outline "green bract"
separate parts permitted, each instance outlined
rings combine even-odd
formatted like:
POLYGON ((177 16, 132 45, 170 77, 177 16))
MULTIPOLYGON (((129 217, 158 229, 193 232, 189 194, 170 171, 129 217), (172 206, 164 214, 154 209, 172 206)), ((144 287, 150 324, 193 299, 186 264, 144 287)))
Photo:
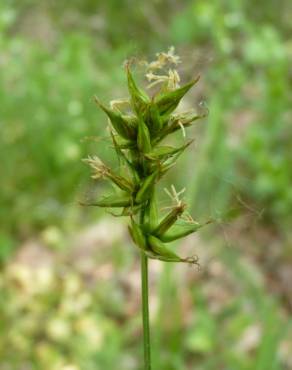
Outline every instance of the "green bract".
POLYGON ((184 86, 175 90, 170 91, 168 92, 164 92, 161 94, 159 94, 155 100, 155 102, 157 105, 160 114, 163 115, 169 114, 173 112, 177 107, 180 101, 187 92, 198 82, 199 78, 198 76, 197 78, 192 81, 188 83, 184 86))
MULTIPOLYGON (((195 121, 204 116, 189 112, 176 114, 174 111, 183 97, 197 82, 197 78, 179 88, 176 80, 165 82, 153 96, 149 96, 136 82, 130 69, 129 62, 126 67, 127 80, 130 97, 129 101, 131 112, 109 108, 95 98, 96 103, 108 116, 111 126, 110 133, 114 148, 120 164, 120 172, 114 171, 109 168, 97 157, 89 158, 85 160, 93 169, 93 179, 105 178, 111 181, 118 188, 120 193, 105 196, 87 205, 111 208, 121 208, 120 216, 127 216, 131 218, 129 229, 130 234, 134 243, 147 257, 169 262, 184 262, 197 263, 196 258, 181 258, 163 244, 178 239, 197 231, 202 225, 191 220, 187 221, 179 220, 185 212, 186 204, 179 200, 178 195, 174 190, 172 197, 175 203, 169 210, 164 217, 159 217, 156 186, 158 182, 176 163, 178 158, 192 142, 192 140, 186 141, 178 147, 160 144, 163 139, 180 129, 183 131, 195 121)), ((171 72, 170 76, 178 76, 176 72, 171 72)))

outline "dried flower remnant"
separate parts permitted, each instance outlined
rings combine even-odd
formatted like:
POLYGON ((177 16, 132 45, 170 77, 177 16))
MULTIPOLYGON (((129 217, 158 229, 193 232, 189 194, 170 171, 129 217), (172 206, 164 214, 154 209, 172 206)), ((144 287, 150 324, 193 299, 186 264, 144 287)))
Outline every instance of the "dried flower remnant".
POLYGON ((148 72, 146 75, 147 80, 151 83, 148 86, 148 88, 151 88, 155 86, 160 83, 166 83, 168 89, 171 90, 175 89, 175 88, 179 87, 180 77, 177 71, 173 69, 169 69, 168 71, 168 75, 159 75, 155 74, 152 72, 148 72))
POLYGON ((92 176, 90 176, 94 179, 104 178, 108 172, 109 170, 103 163, 99 157, 95 156, 92 157, 88 156, 88 158, 82 160, 86 163, 92 168, 93 172, 92 176))
POLYGON ((129 99, 115 99, 110 101, 110 105, 111 109, 120 111, 120 113, 123 109, 128 108, 130 107, 130 103, 129 99))
POLYGON ((181 63, 181 60, 179 56, 175 54, 175 49, 172 45, 167 52, 160 52, 156 54, 157 59, 149 63, 146 62, 147 68, 147 70, 152 70, 161 69, 168 65, 172 65, 172 64, 176 66, 181 63))
POLYGON ((146 62, 147 70, 146 77, 149 83, 148 88, 151 88, 159 84, 163 84, 163 88, 165 88, 169 90, 173 90, 179 87, 180 77, 176 68, 181 61, 179 56, 175 55, 175 50, 173 46, 169 48, 168 53, 162 52, 156 54, 157 58, 156 60, 149 63, 146 62), (167 66, 169 71, 166 71, 167 66))

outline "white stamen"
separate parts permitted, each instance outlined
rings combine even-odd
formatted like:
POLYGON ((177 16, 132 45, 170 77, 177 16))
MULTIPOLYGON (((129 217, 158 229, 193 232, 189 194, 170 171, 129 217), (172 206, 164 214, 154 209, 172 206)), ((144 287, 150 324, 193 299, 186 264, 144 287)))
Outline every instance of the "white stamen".
POLYGON ((184 127, 181 121, 179 119, 178 124, 180 127, 181 128, 183 137, 186 138, 186 132, 184 127))
POLYGON ((111 109, 115 109, 119 110, 130 106, 130 101, 127 99, 118 99, 110 101, 110 105, 111 109))
MULTIPOLYGON (((184 193, 186 189, 184 187, 181 191, 177 192, 173 184, 171 186, 171 191, 170 191, 166 188, 164 188, 164 190, 166 193, 171 199, 173 201, 176 203, 176 206, 181 206, 182 204, 182 200, 179 199, 179 196, 184 193)), ((171 206, 170 208, 172 208, 171 206)))

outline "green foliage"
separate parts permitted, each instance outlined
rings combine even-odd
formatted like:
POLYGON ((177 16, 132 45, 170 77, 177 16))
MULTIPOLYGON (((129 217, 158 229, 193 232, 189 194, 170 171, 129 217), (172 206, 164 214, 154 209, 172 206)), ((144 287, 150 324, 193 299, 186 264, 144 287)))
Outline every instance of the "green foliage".
MULTIPOLYGON (((286 33, 292 29, 286 22, 285 6, 279 8, 270 2, 263 6, 264 12, 259 12, 260 4, 255 8, 253 2, 211 2, 197 1, 191 3, 173 22, 173 36, 176 41, 184 43, 187 48, 194 44, 203 44, 209 42, 213 61, 207 74, 207 91, 211 89, 211 100, 207 102, 210 112, 205 134, 206 139, 200 151, 191 193, 193 203, 200 212, 206 212, 206 203, 212 194, 210 207, 212 212, 224 210, 236 194, 240 194, 259 210, 263 210, 263 221, 273 224, 282 231, 287 230, 287 225, 291 223, 291 187, 292 171, 290 150, 292 137, 291 120, 291 97, 289 71, 291 63, 291 46, 287 40, 286 33), (279 20, 276 19, 275 14, 279 14, 279 20), (282 28, 277 27, 280 21, 282 28)), ((202 63, 206 61, 201 55, 202 63)))
MULTIPOLYGON (((84 169, 76 164, 93 146, 94 141, 84 139, 96 134, 96 127, 100 127, 99 131, 102 135, 102 128, 98 125, 99 113, 95 112, 90 100, 94 93, 111 89, 111 79, 120 79, 120 72, 116 70, 110 50, 100 51, 97 58, 93 40, 86 35, 68 34, 60 37, 57 44, 43 46, 17 35, 10 37, 6 33, 2 33, 0 40, 3 59, 2 64, 3 73, 0 84, 1 110, 1 139, 0 152, 2 159, 2 169, 6 175, 2 177, 0 199, 1 204, 0 221, 2 228, 20 235, 28 235, 50 224, 63 223, 73 213, 67 206, 74 203, 84 169), (107 77, 111 68, 111 78, 107 77)), ((116 52, 117 61, 124 49, 116 52)), ((102 141, 98 145, 105 148, 107 144, 102 141)))

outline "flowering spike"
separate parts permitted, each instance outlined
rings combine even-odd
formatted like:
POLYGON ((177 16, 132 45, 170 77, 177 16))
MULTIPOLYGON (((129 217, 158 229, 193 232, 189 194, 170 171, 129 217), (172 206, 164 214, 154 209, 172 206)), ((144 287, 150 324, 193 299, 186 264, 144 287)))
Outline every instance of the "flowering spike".
POLYGON ((170 197, 176 202, 164 217, 159 220, 156 193, 156 183, 175 165, 178 158, 192 142, 191 140, 178 147, 158 144, 165 138, 176 131, 181 130, 185 138, 185 128, 190 126, 194 121, 205 116, 207 114, 197 114, 193 112, 173 113, 183 97, 197 82, 199 77, 179 88, 181 78, 176 68, 181 61, 172 47, 166 52, 158 53, 155 61, 146 64, 146 77, 151 87, 156 86, 156 91, 151 97, 136 84, 130 69, 130 63, 126 62, 126 71, 128 88, 130 97, 125 99, 112 100, 109 107, 105 106, 96 97, 95 100, 98 105, 107 115, 113 128, 110 132, 114 148, 118 158, 126 166, 120 166, 120 171, 127 167, 127 173, 117 173, 106 165, 97 157, 90 157, 85 160, 93 170, 92 177, 95 179, 104 178, 109 180, 124 192, 119 195, 109 195, 86 205, 114 208, 123 208, 117 216, 127 216, 131 217, 130 233, 134 242, 148 257, 170 262, 184 262, 197 263, 196 259, 192 257, 183 259, 170 250, 163 244, 180 238, 198 230, 202 225, 190 220, 186 222, 178 221, 183 215, 187 205, 178 198, 182 192, 177 193, 173 187, 170 197), (135 221, 134 217, 140 213, 140 222, 135 221))
MULTIPOLYGON (((126 71, 128 88, 130 97, 125 99, 112 100, 109 108, 102 104, 95 98, 96 103, 105 112, 109 119, 114 132, 110 131, 113 144, 119 160, 125 163, 127 171, 118 174, 106 165, 97 157, 90 157, 85 160, 93 170, 92 178, 96 179, 103 178, 107 179, 124 192, 120 194, 107 196, 86 205, 90 205, 111 208, 122 208, 116 216, 128 216, 132 219, 129 228, 129 232, 135 245, 139 248, 141 256, 142 285, 144 334, 145 344, 145 369, 151 368, 150 357, 149 328, 148 301, 148 271, 147 258, 155 259, 166 262, 182 262, 198 265, 198 258, 194 256, 183 258, 169 249, 165 244, 197 231, 203 225, 196 223, 185 212, 186 204, 178 198, 184 191, 177 192, 172 185, 171 192, 167 192, 175 203, 164 217, 159 221, 156 193, 156 183, 175 165, 178 158, 191 143, 191 140, 176 148, 168 145, 159 145, 161 141, 174 132, 181 130, 184 138, 186 137, 186 127, 190 126, 194 121, 207 115, 205 114, 194 114, 193 112, 173 113, 186 93, 197 83, 199 77, 179 88, 181 79, 176 67, 181 61, 174 51, 174 47, 170 47, 168 51, 156 54, 157 60, 150 63, 144 62, 146 66, 146 76, 151 88, 155 86, 155 90, 151 97, 137 85, 131 72, 129 62, 126 63, 126 71), (188 222, 182 222, 183 216, 188 222)), ((120 166, 120 171, 124 170, 125 166, 120 166)))

